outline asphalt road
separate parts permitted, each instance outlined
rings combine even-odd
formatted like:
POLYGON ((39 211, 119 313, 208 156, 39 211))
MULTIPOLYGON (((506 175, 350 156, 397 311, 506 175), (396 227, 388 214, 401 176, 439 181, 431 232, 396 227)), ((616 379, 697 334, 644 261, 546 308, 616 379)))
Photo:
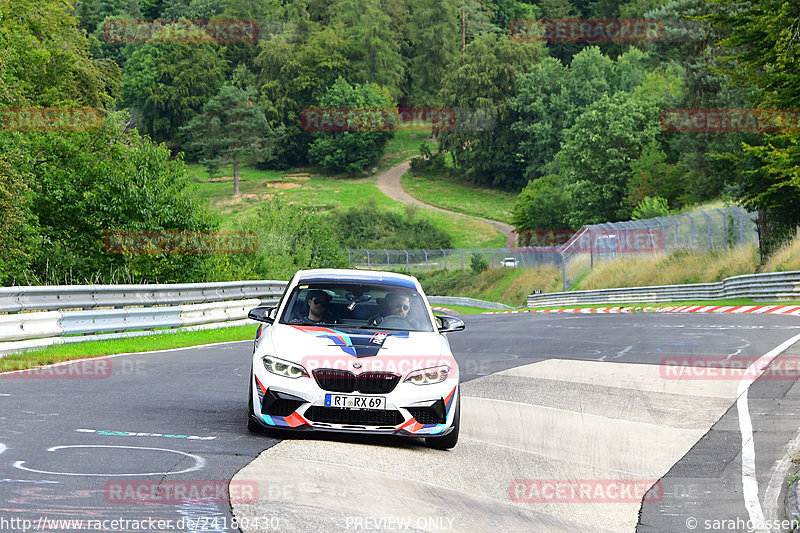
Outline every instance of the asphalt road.
MULTIPOLYGON (((210 504, 190 500, 190 496, 218 486, 251 468, 261 468, 259 477, 244 478, 237 488, 246 494, 258 484, 258 500, 245 505, 235 516, 250 521, 242 531, 333 531, 329 506, 358 505, 360 514, 336 523, 344 530, 397 529, 399 524, 364 515, 371 503, 404 495, 413 503, 424 485, 427 509, 403 508, 428 522, 414 524, 419 530, 488 531, 505 524, 508 530, 574 530, 575 524, 598 530, 687 531, 684 517, 703 509, 701 519, 749 517, 742 494, 740 415, 729 383, 718 384, 726 391, 679 393, 652 389, 665 386, 655 366, 677 357, 756 358, 800 332, 797 317, 768 316, 635 314, 625 315, 516 315, 466 316, 467 331, 449 335, 465 381, 465 420, 483 420, 485 405, 492 405, 498 424, 462 424, 463 439, 452 452, 432 451, 413 442, 338 437, 277 440, 249 434, 244 426, 251 342, 116 357, 92 363, 75 363, 48 370, 0 377, 0 531, 84 531, 95 525, 106 531, 234 531, 231 504, 220 497, 210 504), (645 478, 660 469, 665 496, 644 506, 520 502, 509 499, 509 479, 556 473, 572 480, 571 465, 580 473, 595 472, 597 477, 627 470, 645 478), (623 451, 591 446, 606 433, 625 432, 629 426, 632 439, 623 451), (356 485, 369 482, 373 488, 366 503, 347 497, 356 485), (456 513, 434 512, 433 503, 470 502, 456 513), (650 447, 675 440, 675 448, 649 459, 650 447), (306 497, 317 503, 323 493, 331 500, 308 508, 289 505, 306 497), (360 462, 363 477, 342 466, 360 462), (659 437, 641 441, 642 427, 659 437), (53 520, 83 520, 82 528, 53 520), (318 485, 299 485, 311 475, 318 485), (389 472, 395 485, 385 485, 389 472), (153 503, 140 503, 147 493, 153 503), (351 477, 335 477, 346 470, 351 477)), ((759 498, 767 515, 775 488, 770 482, 800 424, 794 379, 757 380, 750 393, 759 498)))

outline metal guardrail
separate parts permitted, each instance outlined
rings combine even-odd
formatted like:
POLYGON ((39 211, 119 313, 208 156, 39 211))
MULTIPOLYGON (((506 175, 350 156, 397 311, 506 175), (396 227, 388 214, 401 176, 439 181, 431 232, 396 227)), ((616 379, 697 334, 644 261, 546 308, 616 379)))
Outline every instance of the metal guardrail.
POLYGON ((51 286, 34 286, 0 287, 0 313, 6 313, 24 311, 46 311, 69 309, 93 309, 103 307, 121 308, 135 306, 174 305, 216 302, 230 300, 255 298, 268 299, 279 296, 288 283, 284 281, 264 281, 254 280, 226 282, 182 284, 51 286))
POLYGON ((457 305, 473 307, 496 310, 507 310, 514 309, 513 307, 500 303, 494 302, 490 302, 472 298, 466 297, 431 296, 427 296, 429 303, 437 305, 457 305))
POLYGON ((709 283, 591 290, 528 295, 527 300, 527 307, 540 307, 568 305, 635 303, 647 303, 704 300, 718 300, 736 298, 749 298, 758 302, 775 301, 800 301, 800 271, 769 273, 731 277, 717 283, 709 283))
POLYGON ((247 313, 252 307, 277 302, 288 283, 284 281, 240 281, 202 284, 51 286, 0 288, 0 312, 10 313, 0 316, 0 355, 53 344, 60 344, 171 332, 248 324, 247 313))

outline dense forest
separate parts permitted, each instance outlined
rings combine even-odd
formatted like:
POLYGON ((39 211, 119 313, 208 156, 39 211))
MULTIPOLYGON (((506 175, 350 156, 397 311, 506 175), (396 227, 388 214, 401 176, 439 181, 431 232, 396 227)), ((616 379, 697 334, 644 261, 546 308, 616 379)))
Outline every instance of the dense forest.
POLYGON ((758 211, 763 253, 794 234, 800 222, 800 134, 796 127, 709 129, 664 127, 664 112, 697 109, 800 109, 800 4, 770 0, 531 0, 0 0, 0 110, 5 110, 0 137, 0 284, 76 280, 197 281, 251 277, 281 277, 300 267, 342 264, 340 237, 333 234, 325 212, 266 202, 260 214, 242 225, 269 237, 259 253, 246 256, 108 254, 103 249, 103 232, 123 230, 215 230, 219 223, 190 192, 184 161, 200 161, 211 170, 224 163, 248 164, 269 170, 310 165, 341 176, 358 175, 376 164, 392 131, 315 131, 304 126, 303 115, 310 108, 439 108, 458 110, 456 127, 435 131, 435 149, 426 149, 412 167, 417 172, 443 170, 467 182, 520 193, 513 217, 518 230, 577 228, 584 224, 648 217, 720 197, 758 211), (514 35, 515 21, 533 19, 649 19, 660 23, 657 40, 558 40, 514 35), (102 111, 95 128, 14 128, 13 111, 34 108, 89 109, 102 111), (217 41, 168 38, 193 26, 201 34, 210 21, 245 21, 258 31, 217 41), (119 31, 130 20, 162 20, 143 40, 119 31), (492 121, 468 122, 482 113, 492 121))

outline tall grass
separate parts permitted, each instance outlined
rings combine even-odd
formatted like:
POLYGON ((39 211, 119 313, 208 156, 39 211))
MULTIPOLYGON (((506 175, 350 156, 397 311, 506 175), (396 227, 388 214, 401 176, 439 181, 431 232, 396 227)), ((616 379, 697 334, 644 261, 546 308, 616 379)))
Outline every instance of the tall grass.
POLYGON ((773 253, 768 259, 761 271, 764 272, 779 272, 800 270, 800 236, 797 236, 791 241, 773 253))
POLYGON ((582 290, 607 288, 718 282, 728 277, 754 273, 759 265, 757 246, 749 245, 703 253, 696 253, 684 250, 677 250, 669 254, 641 257, 620 258, 610 262, 595 263, 594 268, 578 282, 574 288, 582 290))

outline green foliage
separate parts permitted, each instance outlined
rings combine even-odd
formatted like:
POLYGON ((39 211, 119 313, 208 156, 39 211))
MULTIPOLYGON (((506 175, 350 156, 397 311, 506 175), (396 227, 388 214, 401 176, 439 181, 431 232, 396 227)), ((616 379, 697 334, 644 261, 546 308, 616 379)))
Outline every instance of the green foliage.
POLYGON ((479 253, 475 252, 470 257, 470 268, 474 274, 478 274, 484 271, 488 268, 488 263, 486 259, 479 253))
POLYGON ((442 171, 445 167, 446 163, 444 154, 440 152, 433 152, 430 147, 430 145, 427 141, 423 141, 420 146, 420 157, 413 158, 410 162, 410 170, 415 174, 420 174, 426 171, 442 171))
MULTIPOLYGON (((797 38, 797 22, 800 18, 800 7, 797 3, 772 0, 732 4, 728 1, 714 0, 715 14, 707 17, 724 36, 722 43, 729 56, 724 59, 721 70, 740 84, 759 88, 758 103, 762 108, 797 109, 800 105, 800 95, 797 90, 800 83, 800 72, 798 61, 800 54, 800 43, 797 38)), ((762 259, 789 239, 800 225, 800 135, 796 130, 761 136, 742 144, 742 153, 731 149, 723 160, 733 162, 737 178, 735 186, 740 200, 747 206, 759 209, 758 226, 762 259)))
POLYGON ((267 117, 271 125, 286 124, 287 136, 275 158, 268 161, 272 166, 283 166, 306 163, 308 146, 312 139, 311 134, 301 128, 300 114, 304 109, 317 105, 325 93, 339 77, 347 77, 351 67, 348 53, 354 45, 352 39, 346 36, 342 23, 312 33, 300 42, 295 42, 294 33, 283 34, 261 43, 261 50, 255 61, 262 100, 267 106, 267 117))
POLYGON ((685 189, 684 175, 677 166, 666 162, 666 156, 657 140, 652 140, 650 144, 644 148, 639 158, 631 163, 632 174, 628 186, 628 196, 627 200, 630 205, 637 205, 646 197, 663 197, 669 205, 676 206, 682 205, 681 199, 685 189))
POLYGON ((330 21, 332 25, 342 24, 345 36, 353 43, 348 55, 350 62, 350 69, 346 76, 351 82, 361 84, 375 84, 386 88, 394 101, 401 97, 401 87, 405 74, 405 63, 400 52, 401 34, 397 32, 404 27, 404 13, 395 13, 394 19, 382 9, 382 0, 335 0, 329 7, 329 11, 333 14, 330 21))
POLYGON ((410 53, 408 71, 410 82, 408 101, 415 106, 435 106, 437 102, 437 94, 447 70, 460 51, 460 19, 456 0, 409 0, 410 13, 409 20, 409 39, 410 53))
POLYGON ((519 195, 513 211, 513 223, 517 231, 548 229, 568 229, 567 212, 570 202, 569 196, 559 176, 550 174, 529 182, 519 195))
POLYGON ((666 199, 661 197, 653 197, 645 196, 642 200, 634 209, 631 216, 632 220, 639 220, 665 216, 669 214, 669 210, 666 199))
POLYGON ((450 237, 442 230, 434 226, 428 221, 418 217, 413 209, 408 209, 405 214, 380 208, 373 202, 361 202, 358 206, 343 210, 334 211, 331 215, 331 225, 335 228, 343 248, 364 249, 428 249, 451 248, 450 237))
POLYGON ((571 198, 568 220, 571 227, 627 219, 630 215, 630 208, 625 201, 632 173, 630 164, 640 157, 645 147, 649 145, 658 133, 657 118, 658 111, 655 107, 632 100, 626 93, 619 93, 611 98, 604 96, 588 108, 576 121, 575 125, 567 131, 561 153, 561 172, 571 198))
POLYGON ((510 190, 519 189, 526 183, 522 175, 522 169, 516 158, 516 138, 510 127, 515 119, 508 102, 510 97, 516 96, 516 77, 527 70, 543 56, 542 43, 518 42, 493 34, 487 34, 478 37, 470 43, 445 76, 439 96, 443 106, 458 109, 489 112, 493 120, 484 124, 464 121, 451 130, 441 132, 439 139, 440 151, 451 153, 455 167, 464 173, 465 177, 476 183, 510 190))
POLYGON ((158 141, 164 141, 171 147, 176 148, 179 129, 201 110, 203 105, 219 91, 228 68, 218 45, 199 43, 144 43, 126 61, 123 71, 122 90, 123 103, 134 110, 135 120, 138 128, 158 141))
POLYGON ((77 21, 66 3, 60 0, 9 0, 0 3, 0 108, 31 106, 59 107, 82 106, 105 108, 112 100, 119 85, 119 69, 116 64, 92 60, 88 52, 89 43, 86 37, 77 27, 77 21))
MULTIPOLYGON (((330 172, 338 172, 357 173, 375 164, 383 153, 386 143, 394 136, 391 130, 378 128, 374 130, 355 131, 316 132, 308 153, 309 161, 330 172)), ((391 107, 392 103, 387 93, 374 85, 360 85, 352 86, 343 78, 338 78, 319 102, 320 108, 377 108, 386 109, 391 107)), ((320 122, 324 122, 327 114, 329 123, 333 123, 329 113, 322 112, 320 122)), ((355 113, 356 119, 363 117, 363 113, 355 113)))
POLYGON ((16 152, 0 153, 0 286, 11 285, 14 281, 18 281, 29 271, 29 267, 40 241, 35 217, 32 211, 33 195, 26 183, 31 181, 30 176, 19 172, 20 154, 16 152))
POLYGON ((121 230, 213 230, 217 226, 191 192, 189 178, 182 160, 171 160, 169 150, 142 137, 134 130, 125 130, 123 117, 113 116, 105 120, 98 130, 66 133, 3 133, 0 137, 0 152, 16 153, 20 156, 8 161, 14 172, 24 177, 33 194, 30 209, 38 224, 41 241, 30 260, 30 271, 35 278, 48 281, 93 280, 109 282, 117 274, 143 281, 198 281, 214 279, 216 267, 212 257, 197 255, 175 255, 135 253, 120 255, 105 253, 103 239, 105 232, 121 230))
POLYGON ((229 256, 231 275, 238 279, 288 279, 299 269, 332 267, 341 268, 347 266, 347 258, 343 255, 334 230, 327 216, 311 206, 300 204, 289 204, 275 198, 262 203, 258 211, 241 220, 237 229, 255 232, 259 238, 258 251, 254 254, 229 256))
POLYGON ((243 89, 225 84, 220 91, 203 106, 202 114, 198 114, 181 130, 187 137, 186 147, 190 149, 200 149, 204 155, 202 163, 215 169, 224 164, 232 163, 234 167, 234 194, 239 194, 239 162, 247 163, 268 158, 275 144, 280 138, 284 131, 282 127, 276 131, 272 129, 266 119, 263 106, 253 103, 258 98, 255 89, 248 87, 243 89))

